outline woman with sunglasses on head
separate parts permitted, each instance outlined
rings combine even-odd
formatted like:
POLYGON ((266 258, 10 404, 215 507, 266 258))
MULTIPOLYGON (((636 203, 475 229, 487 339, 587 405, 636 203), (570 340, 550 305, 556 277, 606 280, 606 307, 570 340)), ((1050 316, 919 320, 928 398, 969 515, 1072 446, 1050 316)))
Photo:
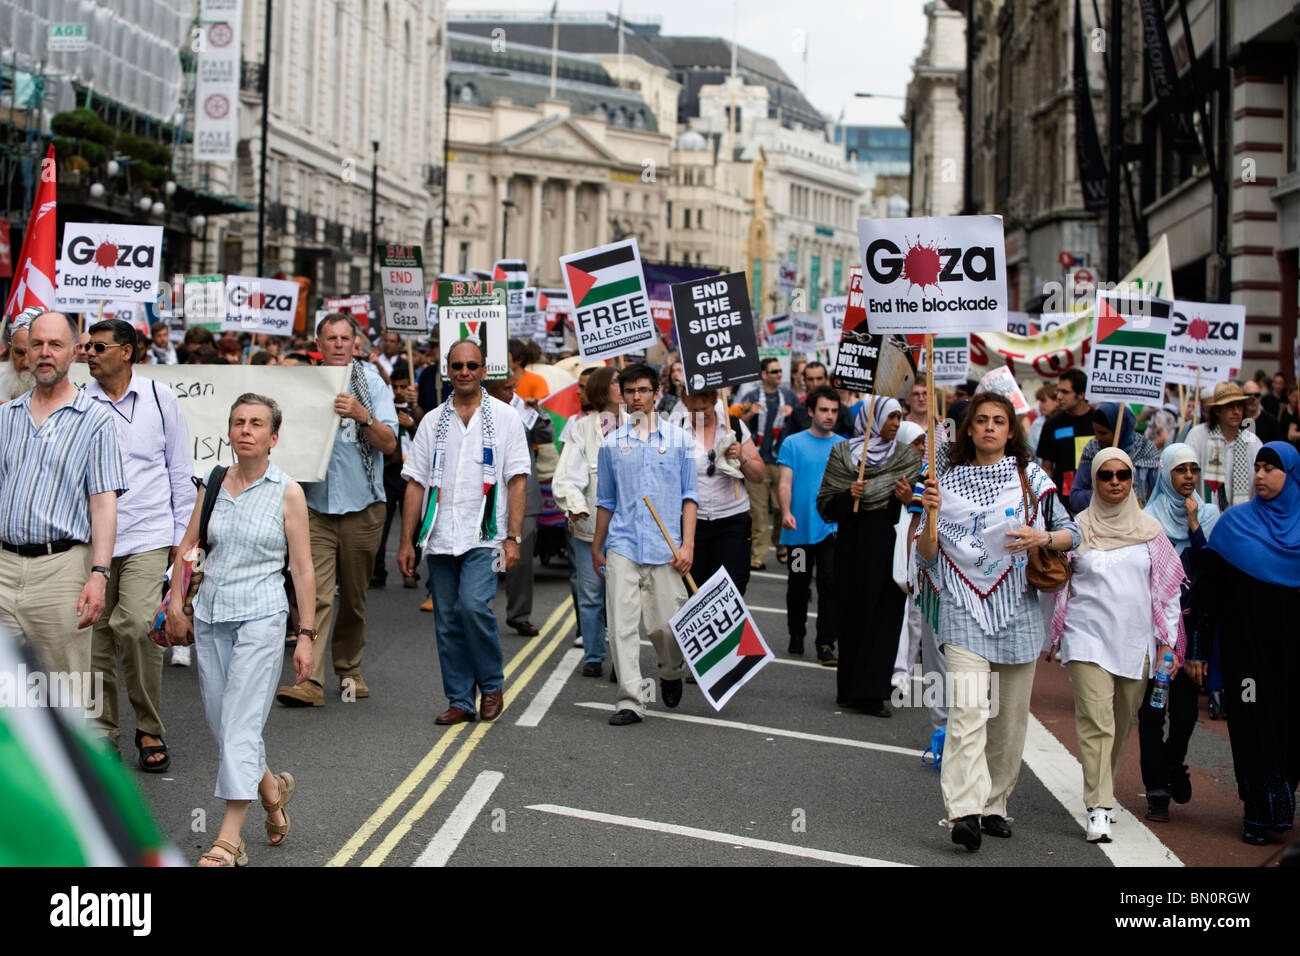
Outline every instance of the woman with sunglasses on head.
POLYGON ((749 554, 751 523, 745 481, 761 482, 767 472, 744 422, 736 416, 722 417, 725 412, 715 389, 687 395, 681 400, 687 414, 682 427, 693 440, 699 499, 692 578, 701 586, 721 567, 725 567, 741 594, 745 593, 750 575, 749 554))
POLYGON ((1081 541, 1081 533, 1059 501, 1054 508, 1056 485, 1032 459, 1016 430, 1015 409, 1007 397, 983 392, 970 400, 954 441, 936 451, 936 474, 927 478, 921 500, 925 512, 915 540, 920 603, 944 653, 952 693, 941 772, 941 787, 954 842, 973 852, 981 846, 981 832, 1000 837, 1012 836, 1006 816, 1008 800, 1018 778, 1028 722, 1033 673, 1045 630, 1037 594, 1021 562, 1033 546, 1067 552, 1081 541), (997 708, 990 707, 992 675, 998 679, 997 708), (937 541, 928 532, 937 513, 937 541))
POLYGON ((1224 511, 1208 540, 1191 600, 1188 669, 1199 684, 1213 645, 1220 647, 1225 693, 1224 702, 1239 796, 1243 804, 1243 841, 1254 846, 1272 842, 1268 832, 1290 829, 1294 824, 1296 788, 1300 783, 1300 644, 1295 640, 1300 601, 1300 452, 1286 442, 1270 442, 1259 450, 1254 463, 1253 498, 1224 511))
POLYGON ((1076 519, 1082 531, 1082 543, 1071 558, 1073 570, 1068 586, 1058 594, 1051 632, 1074 688, 1076 729, 1084 778, 1084 800, 1088 813, 1086 839, 1090 842, 1111 842, 1114 802, 1113 783, 1131 727, 1148 685, 1169 650, 1174 653, 1173 670, 1181 666, 1184 642, 1180 598, 1184 574, 1181 562, 1159 520, 1141 510, 1133 492, 1134 472, 1132 460, 1121 449, 1103 448, 1091 462, 1092 502, 1076 519))

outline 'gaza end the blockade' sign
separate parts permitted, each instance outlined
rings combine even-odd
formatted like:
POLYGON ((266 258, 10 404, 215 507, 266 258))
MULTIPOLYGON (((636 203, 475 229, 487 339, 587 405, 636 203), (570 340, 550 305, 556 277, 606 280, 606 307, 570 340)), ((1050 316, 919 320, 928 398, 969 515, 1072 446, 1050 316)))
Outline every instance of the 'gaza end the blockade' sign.
POLYGON ((69 223, 64 225, 62 256, 59 263, 58 288, 71 299, 79 297, 91 302, 110 300, 143 302, 156 301, 164 227, 131 225, 116 223, 69 223))
POLYGON ((573 306, 573 321, 581 358, 585 361, 609 358, 647 348, 658 340, 648 300, 636 238, 630 239, 560 257, 560 264, 573 306))
POLYGON ((384 303, 384 325, 386 331, 405 333, 423 333, 428 330, 421 250, 419 246, 387 244, 379 248, 381 286, 384 303))
POLYGON ((883 334, 872 334, 868 327, 867 316, 864 307, 860 270, 852 270, 849 295, 831 379, 833 387, 868 393, 874 391, 876 372, 885 338, 883 334))
POLYGON ((1089 402, 1120 402, 1159 406, 1164 402, 1166 342, 1172 325, 1173 302, 1167 300, 1097 290, 1093 345, 1087 363, 1088 378, 1085 396, 1089 402))
POLYGON ((488 379, 504 379, 509 373, 507 345, 508 339, 507 295, 506 282, 485 280, 467 281, 438 281, 438 314, 440 350, 440 373, 445 377, 447 373, 447 357, 453 344, 462 339, 472 339, 478 342, 483 352, 488 379))
POLYGON ((758 355, 745 274, 739 272, 672 285, 674 319, 686 386, 688 394, 734 386, 759 379, 758 355))
POLYGON ((670 620, 670 629, 703 694, 716 711, 720 711, 730 698, 774 657, 758 629, 738 589, 724 568, 719 568, 670 620))
POLYGON ((227 277, 225 292, 225 310, 221 325, 223 331, 245 332, 257 334, 292 335, 300 287, 297 282, 256 277, 231 275, 227 277))
POLYGON ((1245 305, 1192 302, 1177 300, 1173 304, 1172 325, 1167 342, 1166 359, 1186 365, 1221 368, 1225 370, 1240 368, 1243 360, 1246 317, 1245 305))
POLYGON ((863 288, 870 331, 933 334, 949 332, 1005 332, 1007 324, 1007 288, 1003 225, 1001 216, 982 215, 924 218, 859 220, 858 228, 863 261, 863 288))

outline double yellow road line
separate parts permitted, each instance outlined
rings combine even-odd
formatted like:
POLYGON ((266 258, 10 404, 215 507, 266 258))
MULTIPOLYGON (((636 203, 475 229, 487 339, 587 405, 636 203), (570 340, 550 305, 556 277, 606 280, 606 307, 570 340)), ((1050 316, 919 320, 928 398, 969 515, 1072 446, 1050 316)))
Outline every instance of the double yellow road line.
MULTIPOLYGON (((336 867, 346 866, 417 789, 468 728, 474 727, 435 779, 360 865, 367 867, 380 866, 450 784, 481 740, 496 722, 479 721, 475 724, 461 723, 448 727, 438 741, 407 776, 326 865, 336 867)), ((566 597, 544 623, 538 635, 530 639, 504 666, 504 677, 507 683, 504 698, 503 717, 521 692, 573 628, 576 619, 571 597, 566 597), (547 638, 551 637, 541 652, 526 665, 517 680, 511 680, 512 675, 547 638)))

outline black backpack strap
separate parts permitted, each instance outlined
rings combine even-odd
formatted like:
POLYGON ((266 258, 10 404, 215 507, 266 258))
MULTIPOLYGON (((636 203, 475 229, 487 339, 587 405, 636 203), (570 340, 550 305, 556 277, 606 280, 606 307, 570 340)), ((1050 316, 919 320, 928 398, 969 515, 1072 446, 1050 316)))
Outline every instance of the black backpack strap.
POLYGON ((164 445, 166 445, 166 437, 165 416, 161 407, 156 381, 152 381, 152 386, 154 397, 159 412, 164 441, 164 445))
POLYGON ((739 417, 734 415, 729 415, 730 425, 737 442, 738 444, 743 442, 741 427, 741 422, 739 417))
POLYGON ((204 551, 208 550, 207 536, 209 521, 215 506, 221 486, 228 469, 224 466, 215 466, 209 474, 205 487, 203 505, 201 509, 198 544, 204 551))

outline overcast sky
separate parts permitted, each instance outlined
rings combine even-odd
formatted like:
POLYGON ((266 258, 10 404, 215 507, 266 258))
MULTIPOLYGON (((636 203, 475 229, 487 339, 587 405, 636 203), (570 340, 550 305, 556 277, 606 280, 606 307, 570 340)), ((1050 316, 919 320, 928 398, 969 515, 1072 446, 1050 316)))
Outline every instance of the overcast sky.
MULTIPOLYGON (((730 0, 625 0, 624 15, 630 22, 645 14, 661 14, 663 34, 731 37, 734 9, 738 43, 775 59, 818 109, 836 116, 848 105, 850 123, 855 112, 868 112, 893 125, 903 105, 892 100, 850 102, 856 90, 900 96, 905 92, 914 58, 919 54, 925 33, 924 0, 742 0, 736 5, 730 0), (807 58, 799 51, 800 30, 807 47, 807 58)), ((550 0, 448 0, 448 12, 462 10, 550 11, 550 0)), ((559 0, 560 12, 618 12, 617 0, 602 5, 591 0, 559 0)))

